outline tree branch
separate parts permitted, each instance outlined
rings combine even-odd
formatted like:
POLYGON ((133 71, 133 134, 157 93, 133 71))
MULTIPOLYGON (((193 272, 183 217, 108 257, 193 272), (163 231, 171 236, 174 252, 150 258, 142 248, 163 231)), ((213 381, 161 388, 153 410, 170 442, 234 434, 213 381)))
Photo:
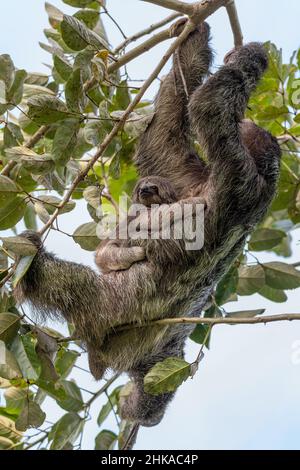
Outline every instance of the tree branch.
POLYGON ((243 44, 243 36, 240 24, 236 7, 234 0, 204 0, 201 2, 197 2, 190 4, 185 3, 178 0, 142 0, 151 3, 180 12, 180 13, 188 15, 195 24, 199 24, 201 22, 218 9, 223 6, 226 7, 230 22, 234 37, 235 48, 243 44))
POLYGON ((124 65, 128 63, 134 59, 148 51, 160 43, 173 37, 171 34, 171 29, 166 29, 154 35, 150 38, 141 44, 131 50, 127 53, 122 56, 108 67, 108 73, 112 73, 124 65))
POLYGON ((114 49, 114 54, 117 54, 131 43, 136 41, 144 36, 149 34, 162 27, 181 16, 181 14, 179 13, 175 13, 170 15, 163 20, 157 23, 151 25, 147 28, 129 37, 125 40, 118 46, 114 49))
POLYGON ((250 318, 226 317, 228 318, 184 318, 186 317, 178 318, 174 318, 158 320, 143 324, 135 324, 125 325, 115 330, 118 331, 129 330, 135 328, 141 328, 147 326, 160 325, 164 326, 168 325, 187 324, 196 325, 200 324, 205 325, 242 325, 265 324, 277 322, 290 321, 300 321, 300 314, 296 313, 297 314, 285 314, 269 316, 265 316, 250 318))
POLYGON ((238 47, 243 45, 243 34, 241 28, 241 26, 239 21, 238 14, 234 0, 231 0, 226 6, 227 11, 229 18, 234 37, 234 41, 235 47, 238 47))
POLYGON ((188 4, 184 2, 177 0, 142 0, 142 1, 158 5, 159 6, 173 10, 178 12, 182 14, 191 15, 193 12, 193 4, 188 4))

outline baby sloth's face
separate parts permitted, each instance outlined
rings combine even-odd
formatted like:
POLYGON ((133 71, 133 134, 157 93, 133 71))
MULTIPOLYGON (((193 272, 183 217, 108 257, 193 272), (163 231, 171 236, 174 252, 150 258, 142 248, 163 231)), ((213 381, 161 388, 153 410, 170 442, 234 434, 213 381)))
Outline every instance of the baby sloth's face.
POLYGON ((148 207, 149 207, 153 204, 160 204, 162 203, 162 199, 160 194, 159 187, 157 184, 151 183, 151 181, 141 184, 141 185, 138 190, 138 202, 148 207))
POLYGON ((142 204, 147 207, 151 207, 152 204, 170 204, 176 201, 176 194, 172 184, 166 179, 159 177, 149 177, 141 180, 136 187, 133 196, 133 202, 135 203, 142 204))

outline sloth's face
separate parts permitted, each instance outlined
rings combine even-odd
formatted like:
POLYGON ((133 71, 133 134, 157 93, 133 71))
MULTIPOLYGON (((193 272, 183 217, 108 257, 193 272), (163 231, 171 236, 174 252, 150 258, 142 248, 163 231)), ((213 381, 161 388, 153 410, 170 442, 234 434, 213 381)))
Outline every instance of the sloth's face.
POLYGON ((151 204, 160 204, 162 203, 162 199, 160 193, 158 185, 155 184, 150 182, 145 182, 145 183, 141 185, 138 189, 138 202, 146 206, 151 206, 151 204))
POLYGON ((136 203, 145 205, 147 207, 151 207, 152 204, 170 204, 177 201, 175 190, 170 182, 166 179, 161 177, 155 176, 150 176, 140 180, 135 189, 133 193, 133 202, 136 203))

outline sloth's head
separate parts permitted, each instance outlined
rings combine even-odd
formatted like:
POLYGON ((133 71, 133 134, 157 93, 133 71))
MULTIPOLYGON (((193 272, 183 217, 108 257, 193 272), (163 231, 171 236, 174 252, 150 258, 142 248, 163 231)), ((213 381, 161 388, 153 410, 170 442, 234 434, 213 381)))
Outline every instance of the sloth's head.
POLYGON ((134 190, 132 198, 133 202, 145 205, 145 206, 149 207, 153 204, 170 204, 175 202, 178 200, 174 186, 166 179, 161 177, 155 176, 151 176, 143 178, 139 181, 134 190))

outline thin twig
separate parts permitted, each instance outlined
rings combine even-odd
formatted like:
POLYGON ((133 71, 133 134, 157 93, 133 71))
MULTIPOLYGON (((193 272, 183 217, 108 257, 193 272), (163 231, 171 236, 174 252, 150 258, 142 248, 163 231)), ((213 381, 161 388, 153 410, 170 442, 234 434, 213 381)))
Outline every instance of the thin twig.
POLYGON ((47 434, 42 436, 42 437, 35 441, 30 444, 23 449, 24 450, 28 450, 32 448, 38 444, 43 442, 48 436, 48 432, 47 434))
POLYGON ((126 35, 119 24, 118 23, 109 12, 105 6, 103 4, 102 8, 103 8, 105 13, 115 25, 125 40, 127 39, 127 37, 126 35))
POLYGON ((114 375, 105 383, 106 384, 102 387, 86 402, 85 407, 90 407, 95 400, 102 394, 106 392, 106 391, 110 386, 114 382, 120 377, 120 374, 118 373, 114 375))
POLYGON ((138 423, 133 424, 133 425, 125 442, 121 449, 122 450, 132 450, 133 447, 135 443, 140 426, 138 423))
POLYGON ((151 49, 160 43, 171 38, 171 30, 172 29, 168 28, 154 35, 141 44, 137 46, 125 54, 123 55, 112 64, 108 68, 108 74, 115 72, 118 69, 151 49))
POLYGON ((129 37, 116 47, 113 54, 117 54, 131 43, 136 41, 144 36, 149 34, 171 22, 181 16, 181 14, 179 13, 173 13, 167 17, 163 20, 157 23, 151 25, 147 28, 129 37))

